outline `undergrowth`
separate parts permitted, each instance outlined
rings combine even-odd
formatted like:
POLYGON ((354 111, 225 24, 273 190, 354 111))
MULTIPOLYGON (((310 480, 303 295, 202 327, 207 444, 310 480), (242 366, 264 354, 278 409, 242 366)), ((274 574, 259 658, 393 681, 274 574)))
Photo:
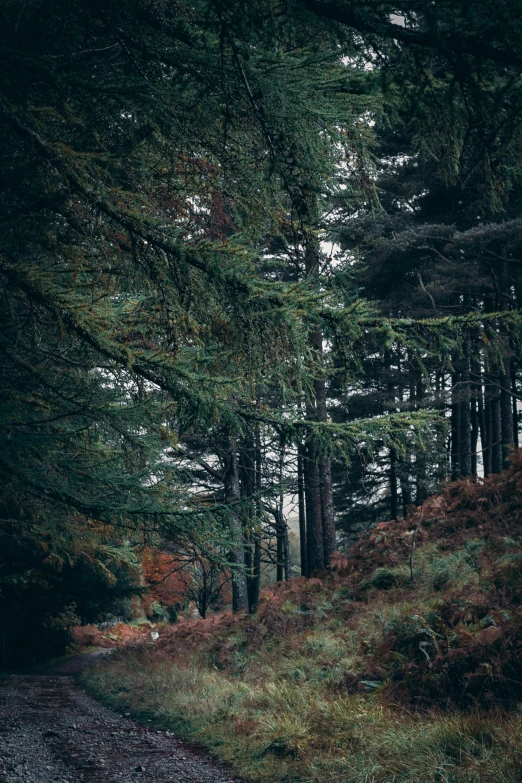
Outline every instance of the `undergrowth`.
POLYGON ((418 514, 401 523, 383 523, 331 572, 309 580, 297 579, 264 591, 258 615, 254 617, 223 615, 161 630, 159 642, 116 653, 108 663, 87 675, 87 687, 112 706, 194 739, 210 747, 248 779, 263 781, 336 781, 348 783, 522 783, 522 616, 521 612, 522 536, 522 458, 518 453, 510 470, 481 484, 458 482, 425 504, 423 524, 418 527, 413 573, 410 567, 411 541, 419 521, 418 514))

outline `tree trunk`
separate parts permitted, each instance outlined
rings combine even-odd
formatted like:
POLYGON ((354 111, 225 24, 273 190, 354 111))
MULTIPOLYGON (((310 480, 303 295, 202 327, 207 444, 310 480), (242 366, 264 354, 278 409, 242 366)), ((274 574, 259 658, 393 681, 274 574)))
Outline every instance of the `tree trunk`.
POLYGON ((291 574, 291 555, 289 539, 288 525, 282 514, 283 530, 283 573, 285 581, 289 581, 291 574))
MULTIPOLYGON (((389 473, 390 505, 390 516, 392 520, 397 520, 398 516, 398 494, 397 471, 397 452, 394 447, 390 447, 389 452, 389 462, 390 466, 389 473)), ((385 365, 388 378, 387 389, 390 404, 395 401, 395 390, 392 378, 392 352, 388 349, 385 350, 385 365)))
MULTIPOLYGON (((436 477, 436 484, 438 488, 443 486, 447 482, 448 474, 448 453, 446 445, 446 428, 442 425, 437 428, 436 439, 437 458, 436 477)), ((446 377, 444 372, 437 372, 436 377, 436 384, 437 396, 439 401, 437 407, 441 410, 446 410, 446 377)))
POLYGON ((201 599, 198 608, 200 615, 202 619, 206 619, 207 606, 208 594, 207 573, 205 568, 203 565, 202 570, 203 582, 201 599))
POLYGON ((253 562, 253 530, 255 515, 254 501, 253 500, 255 482, 254 469, 254 444, 252 432, 248 431, 242 443, 239 456, 239 467, 241 495, 243 502, 243 517, 244 553, 245 567, 247 578, 247 586, 249 606, 250 608, 250 590, 253 562))
POLYGON ((308 559, 310 572, 324 569, 324 554, 322 530, 323 530, 319 471, 315 442, 312 438, 308 443, 306 452, 307 478, 305 490, 307 501, 306 511, 307 523, 307 539, 309 546, 308 559))
POLYGON ((516 366, 515 361, 512 361, 511 366, 511 379, 512 401, 513 432, 513 438, 514 446, 517 450, 519 447, 518 417, 517 394, 517 385, 516 366))
POLYGON ((240 489, 237 448, 237 437, 229 436, 227 444, 227 450, 225 460, 225 502, 231 506, 229 521, 232 540, 232 547, 229 557, 232 568, 232 606, 234 613, 248 608, 248 599, 247 576, 245 568, 244 535, 238 505, 240 501, 240 489))
POLYGON ((471 474, 473 477, 477 477, 477 450, 479 431, 479 425, 477 407, 477 401, 476 396, 473 395, 470 401, 471 425, 471 474))
MULTIPOLYGON (((409 455, 406 448, 406 453, 398 455, 398 473, 401 490, 402 512, 404 519, 408 514, 408 510, 411 503, 411 493, 409 479, 409 455)), ((398 361, 398 376, 399 380, 398 389, 398 395, 399 403, 402 403, 404 399, 404 389, 402 381, 401 362, 401 356, 399 350, 398 361)))
POLYGON ((503 464, 502 433, 502 424, 501 405, 499 383, 499 374, 497 371, 496 377, 492 386, 491 406, 492 438, 492 473, 496 474, 502 471, 503 464))
POLYGON ((262 506, 260 497, 262 485, 262 474, 261 469, 262 465, 261 444, 260 428, 257 422, 254 432, 254 484, 256 496, 254 505, 255 515, 251 539, 252 553, 251 570, 248 583, 248 593, 249 613, 253 614, 257 612, 259 604, 259 600, 261 569, 261 534, 260 530, 262 514, 262 506))
MULTIPOLYGON (((423 446, 417 445, 415 450, 416 462, 415 468, 416 472, 416 496, 415 501, 417 505, 421 505, 426 500, 428 493, 428 487, 426 465, 426 453, 423 446)), ((424 395, 424 391, 422 379, 419 379, 416 385, 415 404, 415 409, 419 408, 422 399, 424 395)))
POLYGON ((460 397, 460 382, 461 378, 460 373, 457 368, 458 364, 458 358, 454 357, 453 362, 455 370, 452 374, 451 379, 452 386, 451 395, 451 470, 452 480, 459 478, 461 474, 461 455, 462 451, 461 444, 461 435, 462 431, 460 419, 461 412, 460 397))
POLYGON ((285 531, 286 525, 284 517, 284 489, 283 484, 285 456, 286 452, 285 443, 283 437, 281 437, 279 447, 279 468, 278 472, 279 492, 279 502, 277 506, 276 527, 276 578, 277 582, 283 581, 284 572, 285 550, 285 531))
POLYGON ((484 408, 485 430, 486 436, 483 447, 484 469, 485 476, 490 476, 493 472, 493 416, 492 393, 491 384, 489 378, 485 375, 484 396, 484 408))
POLYGON ((392 520, 397 520, 398 516, 398 496, 397 473, 397 458, 396 449, 392 447, 389 451, 390 461, 390 511, 392 520))
MULTIPOLYGON (((503 360, 503 367, 499 368, 500 403, 502 450, 502 468, 506 469, 509 465, 514 440, 513 425, 513 417, 511 397, 511 369, 510 342, 505 327, 501 324, 501 334, 503 334, 504 351, 503 360)), ((502 265, 502 275, 501 280, 502 292, 501 311, 508 311, 512 305, 512 298, 508 265, 506 261, 502 265)))
POLYGON ((324 566, 329 567, 332 554, 335 550, 335 533, 331 465, 331 459, 322 456, 319 463, 319 473, 321 493, 322 520, 323 526, 322 532, 323 536, 324 566))
POLYGON ((502 463, 503 469, 509 467, 510 458, 514 444, 513 420, 512 397, 510 392, 511 388, 511 363, 509 357, 504 357, 504 369, 499 371, 500 395, 501 425, 502 441, 502 463))
POLYGON ((252 572, 252 576, 250 584, 249 603, 249 613, 254 614, 258 611, 260 587, 261 565, 261 538, 258 532, 254 539, 253 565, 252 572))
MULTIPOLYGON (((319 447, 313 436, 309 440, 307 452, 309 460, 309 469, 313 499, 313 515, 308 521, 308 535, 310 539, 310 550, 309 565, 310 571, 327 567, 335 547, 335 538, 331 465, 329 458, 319 453, 319 447)), ((314 400, 306 403, 307 418, 314 421, 327 422, 326 385, 324 378, 315 378, 314 383, 314 400)), ((311 240, 307 240, 307 246, 305 254, 305 277, 319 277, 319 256, 311 240)), ((309 334, 309 341, 321 365, 323 356, 323 341, 321 332, 313 329, 309 334)))
POLYGON ((471 412, 469 358, 467 348, 466 354, 461 360, 461 365, 460 380, 461 384, 460 391, 460 414, 459 418, 460 430, 460 475, 464 477, 470 476, 472 472, 471 455, 471 432, 472 428, 471 419, 471 412))
POLYGON ((476 355, 480 358, 471 358, 471 368, 473 384, 474 410, 475 420, 473 424, 472 447, 475 453, 474 460, 474 476, 478 475, 478 436, 480 435, 484 474, 486 476, 486 468, 484 450, 486 442, 486 433, 483 396, 482 383, 482 374, 480 354, 476 346, 476 355))
MULTIPOLYGON (((322 525, 324 556, 324 566, 329 567, 331 556, 335 550, 335 530, 333 496, 331 468, 331 461, 329 456, 322 454, 319 461, 319 476, 321 492, 322 525)), ((314 381, 317 420, 321 422, 327 422, 327 408, 326 383, 324 379, 314 381)), ((322 336, 317 334, 316 343, 318 352, 323 355, 322 336)))
POLYGON ((276 581, 280 583, 283 579, 284 573, 284 520, 282 506, 278 504, 277 508, 276 523, 276 581))
POLYGON ((309 576, 312 570, 312 531, 314 524, 312 520, 315 513, 314 506, 314 496, 312 490, 312 479, 309 461, 309 447, 307 442, 303 447, 303 470, 304 490, 305 502, 306 524, 307 566, 307 576, 309 576))
POLYGON ((298 450, 298 502, 299 525, 300 545, 301 576, 308 577, 308 562, 307 553, 306 530, 305 490, 304 489, 304 449, 301 443, 298 443, 298 450))

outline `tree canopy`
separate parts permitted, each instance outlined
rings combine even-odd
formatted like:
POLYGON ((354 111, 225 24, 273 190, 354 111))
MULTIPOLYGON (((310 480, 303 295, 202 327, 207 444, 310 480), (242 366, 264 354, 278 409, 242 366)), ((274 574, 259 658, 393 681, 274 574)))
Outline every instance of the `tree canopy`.
MULTIPOLYGON (((3 152, 0 164, 2 328, 0 469, 3 477, 1 536, 8 555, 0 573, 1 593, 20 597, 26 585, 51 583, 61 568, 89 568, 115 585, 118 573, 134 573, 138 548, 161 537, 215 556, 232 567, 235 608, 255 607, 251 584, 258 584, 257 543, 272 514, 279 546, 284 548, 283 490, 297 493, 302 467, 303 535, 309 541, 303 573, 327 566, 336 543, 332 466, 392 453, 394 460, 421 453, 431 432, 444 452, 445 384, 432 402, 436 377, 458 373, 466 391, 452 429, 468 428, 470 345, 481 345, 480 373, 490 372, 486 385, 516 394, 519 294, 502 263, 513 269, 518 251, 521 156, 520 49, 513 3, 481 2, 472 14, 467 3, 343 3, 306 0, 243 3, 236 0, 67 2, 6 0, 0 10, 0 136, 3 152), (353 400, 384 365, 388 402, 357 408, 353 400), (462 267, 491 278, 481 287, 435 291, 441 277, 461 277, 462 267), (415 404, 406 405, 395 374, 407 361, 416 390, 415 404), (336 260, 324 250, 329 239, 339 248, 336 260)), ((517 424, 501 435, 504 465, 517 424)), ((498 416, 505 422, 508 402, 499 391, 498 416)), ((438 482, 446 475, 442 456, 433 470, 438 482)), ((81 604, 71 587, 64 607, 81 604)), ((459 471, 467 472, 468 459, 458 455, 459 471)))

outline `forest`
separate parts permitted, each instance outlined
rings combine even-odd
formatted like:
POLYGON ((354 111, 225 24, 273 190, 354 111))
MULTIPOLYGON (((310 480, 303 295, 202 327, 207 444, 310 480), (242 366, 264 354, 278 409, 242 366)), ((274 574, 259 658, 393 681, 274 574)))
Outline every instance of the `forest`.
POLYGON ((522 17, 518 0, 125 0, 0 0, 0 142, 0 352, 0 660, 5 670, 60 655, 75 641, 130 648, 91 676, 87 686, 118 709, 129 709, 145 719, 167 713, 158 693, 167 661, 174 695, 170 727, 213 748, 249 780, 518 782, 522 761, 517 708, 522 697, 521 522, 522 318, 522 17), (426 767, 400 767, 403 754, 427 758, 426 767), (144 681, 153 701, 138 707, 134 700, 144 681), (233 715, 234 735, 222 734, 233 715))

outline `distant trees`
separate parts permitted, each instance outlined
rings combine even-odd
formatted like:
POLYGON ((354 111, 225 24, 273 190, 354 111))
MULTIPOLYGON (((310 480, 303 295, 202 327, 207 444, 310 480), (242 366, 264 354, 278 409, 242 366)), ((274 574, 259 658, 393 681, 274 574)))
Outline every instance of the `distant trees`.
POLYGON ((386 96, 383 113, 376 118, 373 167, 376 200, 364 209, 337 198, 333 233, 344 248, 363 295, 375 302, 382 316, 418 319, 463 318, 455 333, 457 340, 449 355, 437 350, 429 357, 407 346, 391 345, 365 363, 362 387, 354 389, 348 415, 357 417, 385 410, 438 410, 449 420, 448 438, 440 432, 427 449, 407 448, 405 452, 382 448, 376 463, 364 467, 364 455, 351 466, 350 490, 340 477, 336 499, 345 507, 344 527, 401 514, 449 477, 488 475, 506 467, 511 449, 519 443, 520 336, 518 314, 520 307, 520 228, 522 151, 521 50, 515 39, 520 19, 514 19, 510 2, 494 8, 486 1, 472 7, 465 3, 439 4, 367 4, 364 9, 347 4, 306 3, 314 11, 362 33, 376 57, 375 61, 386 96), (467 316, 482 325, 472 333, 463 327, 467 316))

